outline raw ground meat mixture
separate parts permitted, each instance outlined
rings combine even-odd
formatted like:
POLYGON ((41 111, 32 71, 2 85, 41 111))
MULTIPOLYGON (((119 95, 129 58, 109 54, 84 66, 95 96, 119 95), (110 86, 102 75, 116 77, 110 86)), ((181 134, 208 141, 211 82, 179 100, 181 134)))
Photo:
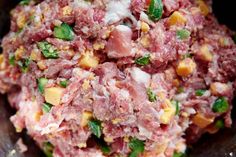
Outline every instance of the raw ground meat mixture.
POLYGON ((231 123, 230 115, 232 107, 232 101, 236 84, 236 46, 231 37, 234 33, 218 23, 212 13, 211 6, 211 1, 193 0, 55 0, 34 1, 23 0, 11 13, 11 26, 9 34, 2 41, 3 52, 0 56, 0 93, 7 93, 9 102, 18 112, 10 118, 18 133, 26 128, 27 132, 37 143, 48 157, 102 157, 106 156, 115 157, 169 157, 181 155, 185 152, 187 143, 195 142, 203 133, 215 133, 223 127, 230 127, 231 123))

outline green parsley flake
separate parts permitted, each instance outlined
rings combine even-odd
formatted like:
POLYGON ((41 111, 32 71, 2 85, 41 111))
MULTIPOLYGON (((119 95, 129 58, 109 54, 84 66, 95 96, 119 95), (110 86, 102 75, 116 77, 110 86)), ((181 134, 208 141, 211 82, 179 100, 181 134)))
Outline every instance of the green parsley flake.
POLYGON ((184 40, 189 38, 191 33, 187 30, 185 29, 180 29, 182 30, 177 30, 176 35, 178 39, 184 40))
POLYGON ((207 90, 200 89, 198 90, 196 90, 195 93, 196 96, 203 96, 206 91, 207 90))
POLYGON ((53 105, 48 103, 44 103, 42 107, 43 113, 46 113, 50 112, 51 109, 53 105))
POLYGON ((52 45, 45 41, 41 42, 38 42, 38 46, 42 52, 43 56, 48 59, 57 59, 59 57, 57 51, 52 45))
POLYGON ((150 62, 150 54, 147 54, 142 57, 136 59, 135 62, 138 66, 139 65, 144 66, 149 64, 150 62))
POLYGON ((97 120, 92 120, 88 122, 88 127, 89 125, 90 130, 93 134, 99 138, 101 137, 102 133, 102 131, 101 122, 97 120))
POLYGON ((68 24, 64 23, 63 22, 60 26, 56 26, 54 29, 54 32, 53 33, 55 37, 61 39, 70 41, 74 39, 74 34, 73 30, 68 24))
POLYGON ((212 108, 213 112, 219 113, 223 113, 227 111, 229 109, 229 105, 225 97, 221 97, 217 99, 214 103, 212 108))
POLYGON ((157 97, 155 93, 149 88, 148 87, 147 92, 148 98, 150 102, 155 102, 157 99, 157 97))
POLYGON ((150 5, 149 3, 148 14, 149 18, 153 20, 153 21, 157 21, 162 17, 163 11, 163 7, 162 0, 151 0, 150 5))
POLYGON ((129 143, 129 145, 128 143, 130 150, 131 148, 131 152, 129 156, 130 157, 138 157, 139 154, 143 152, 144 152, 144 145, 145 147, 144 141, 142 141, 136 138, 132 138, 129 143))

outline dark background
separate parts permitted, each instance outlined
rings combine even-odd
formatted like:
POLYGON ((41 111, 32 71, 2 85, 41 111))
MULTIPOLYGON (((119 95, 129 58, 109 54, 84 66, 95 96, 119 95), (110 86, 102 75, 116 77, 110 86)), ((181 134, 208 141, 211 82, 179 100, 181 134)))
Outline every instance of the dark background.
MULTIPOLYGON (((31 139, 26 135, 26 131, 20 134, 15 133, 15 130, 11 123, 10 124, 9 118, 15 111, 8 106, 7 103, 6 96, 0 96, 0 153, 0 157, 42 157, 43 154, 34 143, 32 139, 31 139), (28 151, 23 154, 18 153, 18 149, 15 144, 20 137, 22 138, 24 142, 28 147, 28 151)), ((205 135, 201 138, 199 142, 192 146, 195 149, 190 149, 190 156, 193 157, 236 157, 236 111, 234 110, 232 114, 233 119, 235 120, 231 129, 226 129, 221 131, 214 135, 205 135)), ((214 12, 218 19, 220 23, 225 24, 232 29, 236 31, 236 5, 234 4, 236 0, 214 0, 213 7, 214 12)), ((8 32, 10 24, 9 15, 9 10, 15 6, 19 1, 15 0, 0 0, 0 39, 8 32)), ((1 54, 1 47, 0 52, 1 54)))

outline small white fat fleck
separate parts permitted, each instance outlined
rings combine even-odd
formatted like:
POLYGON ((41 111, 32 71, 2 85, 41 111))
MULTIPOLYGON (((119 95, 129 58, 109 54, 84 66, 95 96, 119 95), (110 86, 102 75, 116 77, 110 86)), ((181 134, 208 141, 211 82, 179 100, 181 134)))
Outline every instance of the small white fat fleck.
POLYGON ((140 125, 138 125, 139 133, 141 136, 144 136, 148 138, 149 139, 151 139, 152 135, 152 132, 149 131, 145 128, 140 125))
POLYGON ((124 89, 121 89, 120 92, 121 97, 125 99, 129 99, 130 96, 128 91, 124 89))
POLYGON ((185 110, 188 114, 195 114, 196 113, 195 109, 188 107, 186 107, 185 110))
POLYGON ((151 75, 143 71, 139 68, 135 67, 133 67, 130 71, 131 77, 138 83, 142 84, 142 83, 147 87, 148 87, 150 83, 151 75))
POLYGON ((130 6, 130 2, 132 1, 128 0, 113 0, 109 1, 109 2, 106 7, 106 12, 104 22, 107 24, 112 24, 117 22, 124 18, 129 17, 132 15, 129 8, 130 6))
POLYGON ((174 96, 175 101, 176 100, 181 102, 187 99, 188 95, 188 93, 181 93, 174 96))
POLYGON ((115 27, 117 28, 116 29, 121 32, 128 32, 128 33, 132 31, 133 30, 129 29, 131 28, 125 25, 119 25, 115 27))

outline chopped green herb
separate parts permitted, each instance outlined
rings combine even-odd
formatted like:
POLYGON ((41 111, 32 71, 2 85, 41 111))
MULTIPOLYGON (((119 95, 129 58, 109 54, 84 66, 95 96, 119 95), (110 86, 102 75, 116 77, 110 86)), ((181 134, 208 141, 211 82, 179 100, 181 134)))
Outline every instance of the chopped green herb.
POLYGON ((148 10, 148 14, 151 20, 152 19, 154 21, 155 21, 159 20, 162 16, 163 12, 163 7, 162 0, 151 0, 151 2, 150 2, 148 10))
POLYGON ((180 87, 177 89, 177 93, 183 93, 184 91, 184 87, 180 87))
POLYGON ((196 90, 195 93, 196 96, 200 96, 205 95, 203 94, 207 91, 206 90, 200 89, 198 90, 196 90))
POLYGON ((68 24, 64 23, 62 23, 61 26, 57 26, 54 28, 54 32, 53 33, 55 37, 61 39, 70 41, 74 39, 74 33, 72 29, 68 24))
POLYGON ((139 58, 135 60, 135 63, 142 66, 146 65, 150 63, 150 54, 148 54, 144 55, 144 56, 139 58))
POLYGON ((92 120, 88 122, 88 125, 92 133, 99 138, 101 137, 102 133, 101 122, 97 120, 92 120))
POLYGON ((181 152, 177 152, 179 153, 175 152, 173 155, 173 157, 186 157, 186 154, 181 152))
POLYGON ((107 145, 100 145, 100 148, 105 155, 110 153, 111 151, 110 147, 107 145))
POLYGON ((149 101, 154 102, 157 100, 156 94, 149 88, 147 89, 147 93, 149 101))
POLYGON ((175 115, 178 115, 180 111, 179 102, 175 100, 173 100, 171 101, 172 105, 173 105, 177 108, 176 109, 175 115))
POLYGON ((14 54, 10 54, 9 59, 9 64, 13 66, 15 65, 15 58, 14 54))
POLYGON ((57 51, 52 45, 45 41, 43 42, 38 42, 38 44, 37 44, 45 58, 51 59, 55 59, 59 57, 57 51))
POLYGON ((193 56, 193 54, 189 53, 184 54, 181 58, 181 59, 192 58, 193 56))
POLYGON ((185 29, 180 29, 182 30, 177 30, 176 35, 178 39, 184 40, 189 38, 191 33, 187 30, 185 29))
POLYGON ((18 4, 23 5, 29 5, 29 4, 31 0, 20 0, 22 1, 18 4))
POLYGON ((144 152, 144 145, 145 147, 144 141, 142 141, 136 138, 132 138, 129 143, 129 145, 128 143, 129 147, 132 151, 129 156, 130 157, 138 157, 139 154, 143 152, 144 152))
POLYGON ((60 81, 60 86, 64 87, 65 88, 66 88, 68 84, 68 80, 63 80, 65 81, 60 81))
POLYGON ((44 92, 45 85, 48 83, 48 79, 44 78, 39 78, 38 81, 38 89, 41 94, 45 93, 44 92))
POLYGON ((46 142, 44 143, 43 144, 43 150, 46 156, 49 157, 53 157, 53 151, 54 147, 50 142, 46 142))
POLYGON ((17 63, 19 66, 22 72, 24 73, 28 72, 30 63, 30 59, 29 58, 25 58, 27 59, 24 59, 20 61, 17 62, 17 63))
POLYGON ((221 97, 217 99, 214 103, 212 108, 213 112, 222 113, 226 112, 228 110, 229 106, 228 102, 227 101, 224 97, 221 97))
POLYGON ((222 120, 217 120, 215 123, 215 127, 220 129, 224 128, 225 125, 223 120, 221 119, 222 120))
POLYGON ((51 109, 53 105, 52 105, 48 103, 44 103, 42 107, 43 113, 48 113, 51 109))
POLYGON ((233 40, 236 45, 236 34, 233 35, 233 40))

